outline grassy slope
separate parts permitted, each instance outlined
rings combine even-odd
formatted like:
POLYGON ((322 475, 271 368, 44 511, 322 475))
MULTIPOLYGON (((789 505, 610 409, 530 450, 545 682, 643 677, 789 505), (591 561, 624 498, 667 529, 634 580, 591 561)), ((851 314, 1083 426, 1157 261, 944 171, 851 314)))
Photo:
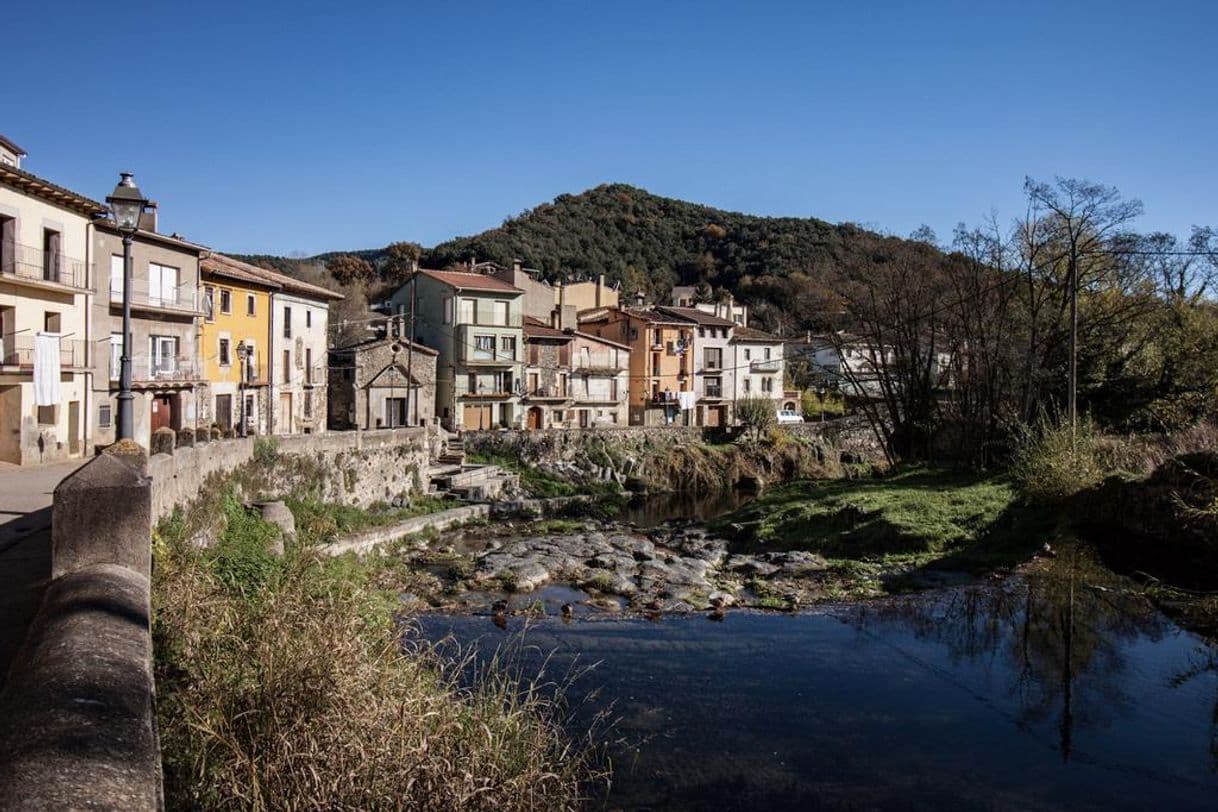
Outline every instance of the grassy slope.
POLYGON ((1044 513, 1018 504, 1012 483, 1002 477, 932 469, 912 469, 882 479, 796 482, 776 487, 751 504, 718 521, 715 528, 747 544, 772 549, 799 549, 815 552, 830 560, 906 562, 937 561, 969 569, 1016 563, 1037 548, 1052 527, 1044 513))

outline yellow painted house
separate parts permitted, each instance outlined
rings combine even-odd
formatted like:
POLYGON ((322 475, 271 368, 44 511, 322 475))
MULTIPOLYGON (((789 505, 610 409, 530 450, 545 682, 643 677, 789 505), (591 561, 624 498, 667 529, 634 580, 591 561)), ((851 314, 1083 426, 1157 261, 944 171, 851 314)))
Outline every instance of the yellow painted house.
POLYGON ((214 254, 201 261, 203 314, 199 345, 204 381, 198 403, 200 425, 217 425, 222 429, 240 432, 240 423, 243 415, 248 434, 268 434, 269 421, 271 369, 269 355, 272 336, 271 295, 279 286, 246 264, 221 255, 214 254), (240 356, 246 353, 244 376, 240 356))

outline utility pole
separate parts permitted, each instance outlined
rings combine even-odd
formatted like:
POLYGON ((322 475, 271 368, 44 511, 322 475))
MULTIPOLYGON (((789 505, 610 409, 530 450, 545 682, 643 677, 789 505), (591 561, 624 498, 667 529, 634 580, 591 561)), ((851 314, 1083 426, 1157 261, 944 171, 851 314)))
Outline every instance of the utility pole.
MULTIPOLYGON (((407 349, 407 387, 406 414, 407 424, 410 425, 411 406, 412 402, 411 393, 414 388, 412 374, 413 347, 415 340, 415 322, 417 278, 417 270, 411 278, 410 310, 409 335, 407 349)), ((418 395, 416 391, 414 398, 415 417, 417 423, 417 403, 418 395)))

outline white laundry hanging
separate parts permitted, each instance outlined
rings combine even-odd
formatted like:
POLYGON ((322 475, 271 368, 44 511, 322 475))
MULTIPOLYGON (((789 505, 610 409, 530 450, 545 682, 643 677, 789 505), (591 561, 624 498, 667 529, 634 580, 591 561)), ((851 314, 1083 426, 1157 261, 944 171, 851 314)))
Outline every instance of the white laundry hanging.
POLYGON ((51 406, 58 405, 61 399, 60 388, 60 335, 56 333, 40 332, 35 335, 33 358, 33 377, 35 400, 36 406, 51 406))
POLYGON ((682 391, 678 393, 678 401, 680 409, 684 411, 694 409, 696 400, 694 391, 682 391))

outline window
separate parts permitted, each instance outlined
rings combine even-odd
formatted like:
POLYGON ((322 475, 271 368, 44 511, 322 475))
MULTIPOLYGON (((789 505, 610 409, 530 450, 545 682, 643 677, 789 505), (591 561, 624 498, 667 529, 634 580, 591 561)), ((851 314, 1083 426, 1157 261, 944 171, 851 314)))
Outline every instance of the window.
POLYGON ((305 380, 307 384, 313 384, 312 349, 307 347, 305 350, 305 380))
POLYGON ((108 403, 99 404, 98 411, 98 428, 110 428, 112 419, 112 406, 108 403))
POLYGON ((744 360, 747 361, 751 360, 751 348, 744 348, 743 353, 744 360))
POLYGON ((476 300, 469 298, 464 298, 459 300, 458 323, 463 324, 471 324, 475 323, 476 309, 476 300))
POLYGON ((704 383, 704 395, 709 398, 718 398, 722 396, 721 383, 721 378, 717 377, 706 377, 704 383))
POLYGON ((476 374, 471 373, 468 375, 467 386, 467 392, 472 393, 478 393, 478 379, 476 374))
POLYGON ((291 307, 284 306, 283 315, 284 320, 283 329, 283 338, 292 338, 292 312, 291 307))
POLYGON ((177 372, 178 341, 178 337, 151 335, 150 340, 150 369, 151 377, 160 377, 171 376, 177 372))
POLYGON ((283 350, 283 359, 282 382, 285 384, 291 384, 291 350, 283 350))
POLYGON ((220 289, 220 312, 223 314, 231 314, 231 291, 227 289, 220 289))
POLYGON ((218 361, 221 366, 227 366, 231 364, 230 351, 230 338, 219 338, 218 361))
POLYGON ((762 391, 768 393, 773 391, 773 379, 770 377, 764 377, 761 381, 761 387, 762 391))
POLYGON ((516 338, 511 336, 503 336, 500 340, 500 347, 503 358, 515 360, 516 356, 516 338))
POLYGON ((311 328, 312 324, 312 320, 311 317, 312 311, 306 308, 305 315, 305 324, 306 328, 311 328))
POLYGON ((764 355, 764 360, 771 360, 771 347, 765 347, 763 351, 764 355))
POLYGON ((119 380, 121 371, 122 342, 122 333, 111 333, 110 340, 110 380, 119 380))
POLYGON ((509 324, 508 318, 509 308, 509 303, 506 301, 495 301, 493 304, 494 324, 504 326, 509 324))
POLYGON ((59 313, 52 311, 46 311, 44 314, 44 332, 59 334, 61 326, 61 317, 59 313))
POLYGON ((203 309, 205 321, 210 322, 214 322, 215 318, 215 289, 211 286, 204 286, 203 309))
POLYGON ((312 391, 307 389, 304 393, 303 402, 303 416, 306 418, 312 418, 312 391))
POLYGON ((247 301, 247 316, 256 316, 256 296, 249 292, 246 297, 247 301))
POLYGON ((453 301, 452 297, 444 297, 442 300, 442 320, 444 324, 451 324, 453 319, 453 301))
POLYGON ((494 336, 488 335, 475 335, 474 357, 480 359, 489 360, 493 358, 495 345, 494 336))
POLYGON ((747 394, 751 392, 751 379, 748 377, 744 377, 742 380, 743 388, 743 392, 747 394))
POLYGON ((708 370, 717 370, 722 368, 722 348, 706 348, 704 352, 704 368, 708 370))
POLYGON ((171 306, 178 304, 178 284, 179 268, 149 262, 148 266, 149 286, 148 296, 150 305, 171 306))
POLYGON ((121 302, 123 297, 123 292, 125 283, 124 264, 124 259, 122 255, 116 254, 112 254, 110 262, 110 287, 111 301, 121 302))
POLYGON ((52 425, 56 423, 56 406, 53 405, 49 406, 37 406, 37 422, 41 425, 52 425))

